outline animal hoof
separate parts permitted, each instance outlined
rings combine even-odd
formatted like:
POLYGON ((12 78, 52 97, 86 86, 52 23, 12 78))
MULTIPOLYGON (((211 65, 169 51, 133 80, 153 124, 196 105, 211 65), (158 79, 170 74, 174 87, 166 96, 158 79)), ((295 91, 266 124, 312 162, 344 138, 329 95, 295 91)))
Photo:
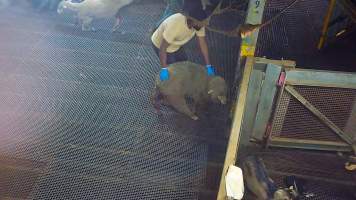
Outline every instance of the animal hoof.
POLYGON ((155 112, 154 110, 155 114, 160 115, 162 115, 162 112, 159 110, 155 110, 155 112))
POLYGON ((196 120, 200 119, 196 116, 192 116, 191 118, 196 121, 196 120))
POLYGON ((117 31, 118 27, 116 26, 114 26, 111 31, 113 33, 117 31))

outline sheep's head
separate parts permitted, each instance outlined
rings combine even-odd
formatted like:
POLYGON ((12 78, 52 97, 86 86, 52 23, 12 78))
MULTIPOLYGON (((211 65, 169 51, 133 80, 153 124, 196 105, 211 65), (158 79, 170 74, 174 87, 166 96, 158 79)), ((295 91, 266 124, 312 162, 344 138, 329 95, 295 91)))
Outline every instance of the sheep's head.
POLYGON ((218 76, 215 76, 210 78, 208 86, 208 93, 209 97, 214 103, 218 103, 225 104, 227 103, 227 96, 226 98, 227 92, 227 88, 226 83, 224 79, 218 76))

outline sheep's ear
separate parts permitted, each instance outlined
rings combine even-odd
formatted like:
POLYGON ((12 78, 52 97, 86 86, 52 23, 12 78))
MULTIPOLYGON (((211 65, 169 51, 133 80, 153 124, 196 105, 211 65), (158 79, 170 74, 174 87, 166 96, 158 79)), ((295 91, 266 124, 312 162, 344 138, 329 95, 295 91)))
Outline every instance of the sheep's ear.
POLYGON ((208 93, 209 95, 213 93, 214 91, 213 90, 209 90, 208 93))

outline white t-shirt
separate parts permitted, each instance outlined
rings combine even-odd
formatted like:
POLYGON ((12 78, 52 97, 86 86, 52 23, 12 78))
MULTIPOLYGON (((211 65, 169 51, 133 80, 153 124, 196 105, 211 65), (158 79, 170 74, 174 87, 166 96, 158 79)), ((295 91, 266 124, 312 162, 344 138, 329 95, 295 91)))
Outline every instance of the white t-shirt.
POLYGON ((182 14, 180 12, 169 17, 160 24, 160 25, 153 34, 151 38, 152 41, 154 45, 159 49, 163 38, 169 43, 169 45, 166 52, 171 53, 175 52, 180 49, 179 48, 185 44, 195 36, 195 34, 199 37, 204 37, 205 35, 205 29, 204 27, 197 31, 193 28, 189 29, 187 23, 186 17, 182 14))

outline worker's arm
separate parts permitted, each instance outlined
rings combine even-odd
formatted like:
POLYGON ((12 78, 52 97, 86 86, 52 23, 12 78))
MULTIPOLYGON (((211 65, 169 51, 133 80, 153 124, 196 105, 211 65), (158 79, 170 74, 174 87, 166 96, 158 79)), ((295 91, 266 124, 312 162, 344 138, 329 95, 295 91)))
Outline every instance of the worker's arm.
POLYGON ((167 49, 169 45, 169 43, 164 39, 162 39, 162 40, 159 51, 159 55, 161 67, 162 67, 160 71, 160 80, 163 81, 164 81, 169 79, 169 72, 167 66, 168 68, 167 59, 167 49))
POLYGON ((208 65, 210 64, 209 53, 208 46, 204 35, 204 37, 199 37, 198 35, 197 39, 198 37, 198 42, 200 50, 204 58, 205 64, 208 65))
POLYGON ((166 68, 168 66, 167 63, 167 49, 169 45, 169 43, 164 39, 163 38, 160 46, 159 53, 160 63, 162 68, 166 68))
POLYGON ((207 69, 207 73, 210 77, 211 76, 215 75, 215 70, 213 66, 211 65, 209 57, 209 53, 208 46, 206 41, 205 36, 201 37, 198 36, 198 42, 200 49, 201 52, 204 58, 204 60, 206 64, 207 69))

